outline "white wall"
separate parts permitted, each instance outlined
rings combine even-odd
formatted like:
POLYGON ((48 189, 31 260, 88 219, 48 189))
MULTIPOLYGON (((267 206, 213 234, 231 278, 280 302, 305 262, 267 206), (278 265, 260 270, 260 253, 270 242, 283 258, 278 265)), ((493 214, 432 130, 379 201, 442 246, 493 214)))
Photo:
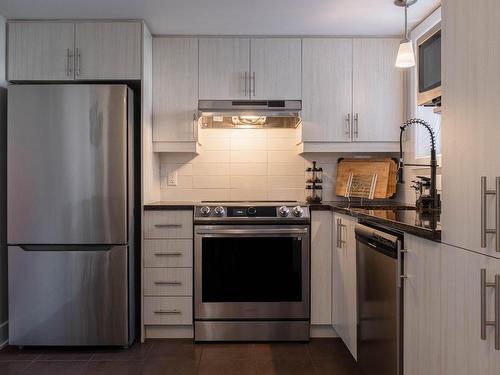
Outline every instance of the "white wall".
POLYGON ((7 92, 6 88, 7 84, 5 78, 5 51, 6 29, 6 20, 0 15, 0 347, 6 342, 8 329, 7 322, 8 318, 7 295, 7 260, 6 237, 6 153, 6 102, 7 92))

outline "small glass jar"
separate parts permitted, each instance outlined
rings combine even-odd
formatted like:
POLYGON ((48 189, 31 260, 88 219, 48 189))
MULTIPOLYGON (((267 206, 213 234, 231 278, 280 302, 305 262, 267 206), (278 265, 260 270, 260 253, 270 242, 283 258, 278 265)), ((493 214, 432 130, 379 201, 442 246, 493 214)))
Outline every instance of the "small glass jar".
POLYGON ((323 187, 320 185, 311 184, 313 185, 307 185, 305 189, 306 201, 309 203, 320 203, 322 200, 323 191, 323 187))
POLYGON ((313 161, 313 166, 306 169, 306 178, 307 178, 306 182, 309 183, 322 183, 322 180, 323 170, 320 166, 319 169, 316 165, 316 161, 313 161))

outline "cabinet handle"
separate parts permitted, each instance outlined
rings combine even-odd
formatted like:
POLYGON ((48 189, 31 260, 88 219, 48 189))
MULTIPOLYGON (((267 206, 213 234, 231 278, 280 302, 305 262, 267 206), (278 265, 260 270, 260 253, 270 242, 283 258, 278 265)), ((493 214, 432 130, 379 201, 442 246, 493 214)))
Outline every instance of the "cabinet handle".
POLYGON ((253 82, 253 90, 251 87, 251 93, 252 91, 254 98, 256 95, 256 74, 254 71, 252 74, 252 78, 251 78, 253 82))
POLYGON ((493 326, 495 329, 495 350, 500 350, 500 275, 495 275, 495 282, 486 282, 486 269, 481 269, 480 293, 481 313, 481 339, 486 341, 486 326, 493 326), (493 288, 495 291, 495 304, 494 308, 495 312, 495 320, 491 321, 487 321, 486 292, 487 288, 493 288))
POLYGON ((154 313, 157 314, 182 314, 182 312, 181 311, 176 309, 168 310, 164 310, 160 309, 162 310, 155 310, 154 313))
POLYGON ((351 136, 351 115, 352 114, 348 113, 345 118, 346 120, 346 127, 347 125, 346 131, 346 135, 350 140, 351 136))
POLYGON ((76 48, 76 75, 79 76, 80 76, 80 52, 79 48, 76 48))
POLYGON ((358 138, 359 132, 358 133, 359 127, 359 120, 358 122, 359 117, 358 113, 355 113, 354 118, 354 134, 355 138, 358 138))
POLYGON ((342 246, 342 242, 341 223, 341 219, 337 219, 337 248, 341 248, 342 246))
POLYGON ((182 253, 180 252, 155 252, 154 255, 157 256, 182 256, 182 253))
POLYGON ((67 76, 71 76, 72 72, 72 54, 71 49, 68 48, 67 51, 67 76))
POLYGON ((182 226, 182 224, 155 224, 155 227, 158 228, 181 228, 182 226))
POLYGON ((193 130, 192 128, 193 140, 195 140, 196 141, 198 137, 197 138, 198 130, 198 126, 197 111, 193 112, 193 126, 192 124, 193 130))
POLYGON ((500 227, 500 177, 496 177, 496 185, 495 190, 487 190, 487 177, 482 175, 481 180, 481 247, 486 249, 487 245, 487 234, 495 234, 495 250, 500 253, 500 227), (487 195, 495 195, 495 229, 487 229, 487 195))
POLYGON ((247 73, 245 70, 244 75, 244 95, 246 98, 247 94, 247 84, 248 76, 247 78, 247 73))
POLYGON ((174 286, 174 285, 178 286, 183 284, 182 283, 181 281, 155 281, 154 284, 157 285, 169 285, 174 286))

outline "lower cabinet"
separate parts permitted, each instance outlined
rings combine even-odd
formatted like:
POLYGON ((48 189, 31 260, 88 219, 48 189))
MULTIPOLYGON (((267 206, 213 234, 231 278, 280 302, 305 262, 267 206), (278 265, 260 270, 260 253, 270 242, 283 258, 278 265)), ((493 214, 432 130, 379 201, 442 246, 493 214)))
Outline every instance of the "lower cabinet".
POLYGON ((357 297, 356 274, 356 242, 354 230, 356 223, 356 219, 345 215, 335 214, 333 222, 334 238, 332 248, 332 325, 345 344, 348 348, 355 359, 357 358, 357 297))
POLYGON ((144 263, 143 276, 143 316, 146 338, 192 337, 193 311, 193 267, 193 232, 192 211, 165 211, 146 211, 144 219, 144 231, 143 254, 144 263))
POLYGON ((403 355, 404 375, 440 375, 440 330, 442 318, 440 305, 441 297, 440 277, 441 261, 441 244, 415 236, 404 234, 404 249, 408 252, 404 252, 404 274, 408 277, 403 281, 404 293, 404 314, 403 345, 404 351, 403 355))
POLYGON ((500 292, 495 296, 495 279, 500 291, 500 260, 475 252, 411 236, 405 234, 405 273, 407 277, 404 282, 404 375, 469 375, 474 374, 489 375, 498 374, 500 367, 500 350, 495 350, 495 328, 493 324, 500 324, 500 308, 495 311, 495 302, 500 303, 500 292), (492 325, 481 327, 485 320, 492 325))
POLYGON ((312 211, 311 234, 311 325, 331 325, 331 304, 332 292, 331 294, 332 283, 331 279, 332 275, 332 254, 331 250, 332 242, 332 211, 312 211))
MULTIPOLYGON (((500 325, 500 308, 495 312, 495 288, 492 287, 496 278, 498 279, 497 288, 500 288, 500 260, 477 253, 446 245, 442 245, 441 270, 441 328, 440 333, 441 371, 435 373, 446 375, 466 375, 475 374, 488 375, 499 374, 500 368, 500 350, 495 350, 495 328, 491 326, 486 326, 484 339, 481 338, 482 324, 481 314, 484 312, 483 319, 500 325), (481 283, 481 275, 483 271, 486 283, 493 283, 486 286, 481 283), (486 299, 481 307, 482 294, 486 299)), ((496 297, 500 299, 500 294, 497 289, 496 297)))

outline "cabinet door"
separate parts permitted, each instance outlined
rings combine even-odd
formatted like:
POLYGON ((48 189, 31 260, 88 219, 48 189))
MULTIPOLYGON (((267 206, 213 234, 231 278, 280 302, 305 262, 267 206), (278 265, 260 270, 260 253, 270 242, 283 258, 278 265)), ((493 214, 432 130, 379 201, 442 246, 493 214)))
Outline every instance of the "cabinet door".
POLYGON ((58 81, 73 80, 74 76, 73 67, 74 23, 50 22, 10 22, 8 26, 8 80, 12 81, 31 80, 51 80, 58 81))
MULTIPOLYGON (((500 56, 497 49, 491 47, 500 44, 500 2, 493 1, 477 2, 470 2, 466 0, 443 1, 443 39, 442 43, 443 57, 443 68, 442 169, 443 198, 442 205, 442 240, 446 243, 500 258, 500 253, 495 251, 495 234, 487 234, 487 248, 481 249, 481 176, 488 176, 488 189, 495 189, 495 177, 500 177, 500 160, 498 156, 498 146, 500 142, 500 128, 497 120, 500 116, 500 75, 498 71, 500 56)), ((495 196, 487 195, 487 209, 488 214, 487 227, 493 229, 495 225, 495 196)))
POLYGON ((345 259, 345 246, 340 242, 342 234, 339 220, 341 220, 340 215, 334 215, 333 226, 334 236, 332 246, 332 302, 332 326, 345 343, 347 340, 347 317, 348 313, 347 298, 347 289, 345 277, 346 268, 345 259))
POLYGON ((141 78, 141 45, 142 27, 140 22, 82 22, 76 23, 75 46, 76 59, 75 68, 76 78, 82 80, 122 80, 132 79, 137 80, 141 78))
POLYGON ((250 67, 250 40, 247 38, 201 38, 199 42, 199 93, 200 99, 215 100, 250 99, 250 81, 249 77, 250 67))
POLYGON ((273 38, 259 38, 251 40, 251 71, 252 97, 256 99, 301 99, 301 39, 273 38))
POLYGON ((328 39, 304 38, 303 43, 302 57, 303 71, 303 108, 302 112, 303 120, 303 142, 351 142, 351 136, 352 84, 352 39, 328 39))
POLYGON ((404 255, 404 274, 408 276, 402 283, 404 290, 404 320, 404 338, 403 347, 404 375, 418 375, 441 374, 440 367, 441 362, 440 347, 440 337, 441 317, 440 312, 441 290, 440 286, 441 268, 441 244, 414 236, 405 234, 404 241, 404 248, 408 251, 404 255))
POLYGON ((353 141, 366 142, 399 142, 400 126, 403 120, 404 101, 403 80, 403 69, 394 67, 399 45, 399 39, 388 39, 372 38, 370 39, 354 39, 353 60, 353 141))
POLYGON ((333 217, 331 211, 313 211, 311 225, 311 324, 326 325, 331 325, 331 314, 332 282, 332 221, 333 217))
POLYGON ((194 141, 196 136, 196 112, 198 104, 198 40, 194 38, 155 38, 153 42, 153 74, 155 78, 153 89, 153 142, 178 141, 194 141))
MULTIPOLYGON (((441 306, 441 338, 442 368, 439 374, 468 375, 472 374, 491 375, 498 374, 500 366, 500 351, 495 350, 494 345, 495 338, 493 327, 486 327, 486 340, 481 340, 481 269, 486 269, 486 282, 493 282, 496 275, 500 275, 500 260, 480 254, 446 245, 443 244, 441 266, 442 271, 441 282, 442 291, 441 306)), ((494 320, 494 288, 487 288, 486 295, 486 301, 487 321, 494 320)))
POLYGON ((356 260, 356 247, 355 228, 356 220, 349 217, 345 221, 346 255, 346 270, 345 274, 347 279, 346 284, 347 288, 346 292, 348 311, 348 341, 346 344, 354 358, 357 359, 357 283, 356 260))
POLYGON ((332 320, 333 326, 348 348, 355 359, 357 358, 357 296, 356 273, 356 246, 354 229, 356 221, 349 217, 336 214, 334 218, 335 231, 336 235, 333 254, 332 279, 332 320))

